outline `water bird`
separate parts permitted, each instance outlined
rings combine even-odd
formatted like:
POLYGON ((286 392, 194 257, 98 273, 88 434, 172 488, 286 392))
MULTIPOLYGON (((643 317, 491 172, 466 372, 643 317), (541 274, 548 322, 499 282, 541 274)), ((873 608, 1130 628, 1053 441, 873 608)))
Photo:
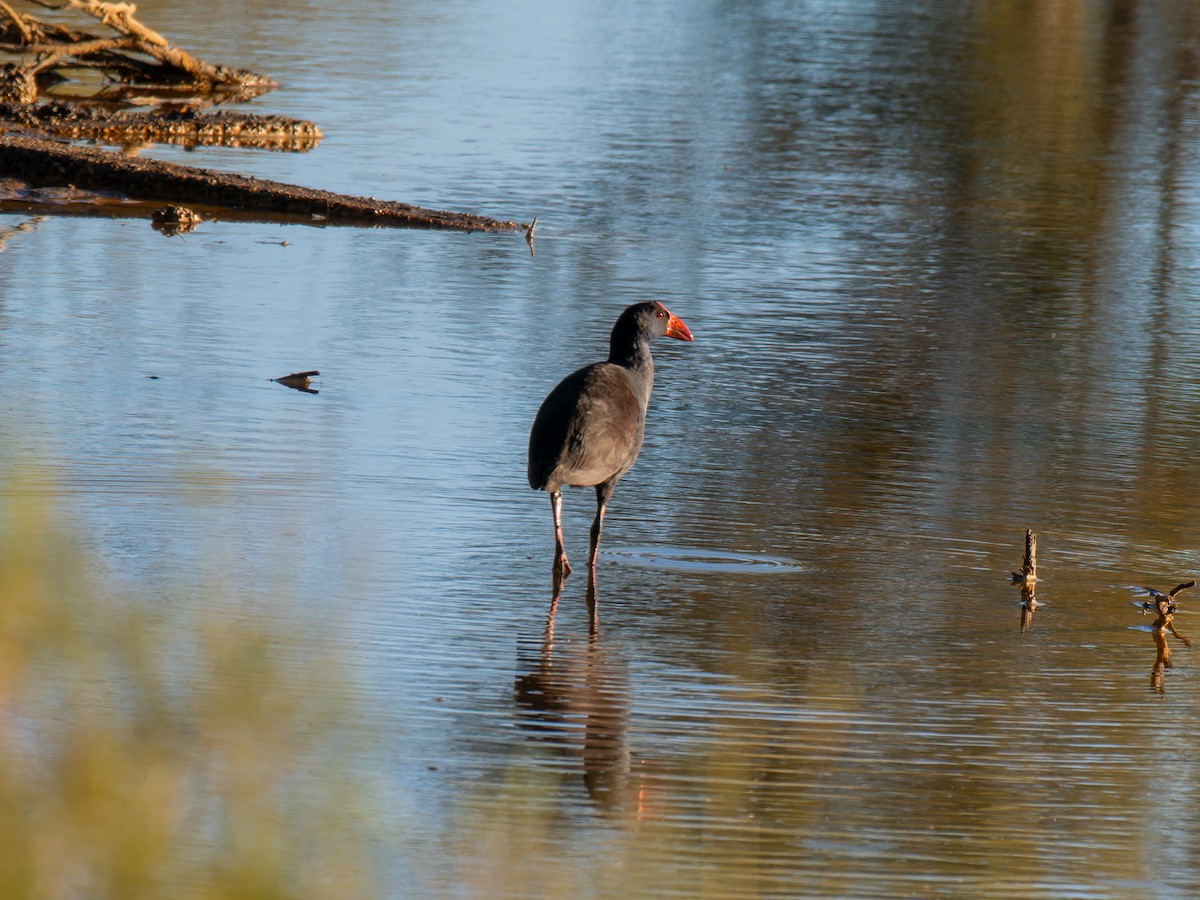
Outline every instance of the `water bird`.
POLYGON ((657 301, 648 301, 629 306, 621 314, 612 328, 608 361, 590 364, 567 376, 548 394, 538 410, 529 436, 528 477, 530 488, 549 492, 555 531, 555 577, 564 577, 572 571, 563 545, 561 487, 596 487, 597 510, 590 534, 589 568, 594 571, 606 507, 620 478, 634 465, 642 446, 647 409, 653 385, 653 362, 649 343, 660 335, 693 342, 689 327, 657 301))

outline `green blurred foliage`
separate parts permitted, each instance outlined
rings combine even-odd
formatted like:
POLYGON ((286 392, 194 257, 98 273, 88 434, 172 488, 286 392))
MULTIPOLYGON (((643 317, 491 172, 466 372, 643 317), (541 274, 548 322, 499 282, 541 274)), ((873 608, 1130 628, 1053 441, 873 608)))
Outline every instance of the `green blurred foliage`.
POLYGON ((285 605, 237 622, 205 613, 203 600, 181 603, 120 595, 106 582, 41 499, 11 489, 0 513, 0 848, 0 896, 8 898, 310 898, 378 896, 370 856, 372 815, 341 774, 348 731, 336 725, 345 711, 345 685, 320 638, 287 619, 285 605))

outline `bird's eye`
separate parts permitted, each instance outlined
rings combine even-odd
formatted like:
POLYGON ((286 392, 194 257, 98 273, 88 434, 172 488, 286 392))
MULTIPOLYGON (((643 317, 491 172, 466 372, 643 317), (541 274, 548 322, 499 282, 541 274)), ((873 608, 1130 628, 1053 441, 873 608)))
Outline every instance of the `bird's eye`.
POLYGON ((658 317, 661 318, 665 317, 666 313, 662 311, 658 311, 657 314, 658 317))

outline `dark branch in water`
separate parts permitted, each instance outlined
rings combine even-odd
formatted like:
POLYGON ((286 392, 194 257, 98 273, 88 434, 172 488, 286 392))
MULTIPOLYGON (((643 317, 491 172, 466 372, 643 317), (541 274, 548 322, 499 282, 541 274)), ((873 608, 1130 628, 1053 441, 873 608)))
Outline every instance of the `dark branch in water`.
POLYGON ((1193 580, 1189 581, 1178 585, 1168 593, 1168 598, 1173 599, 1176 594, 1183 590, 1197 586, 1197 581, 1193 580))
POLYGON ((239 212, 319 218, 333 223, 491 232, 515 232, 525 229, 521 223, 468 214, 428 209, 403 203, 340 194, 149 159, 127 158, 90 147, 74 146, 44 139, 0 136, 0 177, 16 178, 35 186, 66 185, 89 191, 115 191, 136 199, 182 205, 192 204, 231 208, 239 212))
POLYGON ((310 387, 311 379, 320 375, 319 370, 308 370, 310 371, 298 372, 270 380, 293 389, 312 394, 317 394, 319 391, 310 387))

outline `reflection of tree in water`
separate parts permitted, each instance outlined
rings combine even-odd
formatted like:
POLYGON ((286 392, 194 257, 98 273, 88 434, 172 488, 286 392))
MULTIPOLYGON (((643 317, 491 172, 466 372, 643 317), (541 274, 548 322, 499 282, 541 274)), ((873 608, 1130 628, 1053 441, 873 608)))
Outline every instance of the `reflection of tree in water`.
POLYGON ((598 625, 594 579, 588 583, 590 626, 587 634, 556 635, 556 616, 563 579, 556 584, 544 632, 536 648, 526 645, 518 650, 519 673, 514 684, 514 695, 518 710, 518 722, 530 730, 534 738, 554 744, 568 757, 578 757, 582 762, 584 783, 591 799, 606 813, 624 809, 630 775, 628 732, 631 701, 627 661, 603 647, 598 625))

